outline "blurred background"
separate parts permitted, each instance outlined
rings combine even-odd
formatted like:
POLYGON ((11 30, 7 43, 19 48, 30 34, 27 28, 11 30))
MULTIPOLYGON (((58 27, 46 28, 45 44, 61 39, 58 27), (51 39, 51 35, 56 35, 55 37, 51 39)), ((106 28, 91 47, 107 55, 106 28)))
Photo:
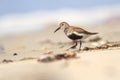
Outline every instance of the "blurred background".
POLYGON ((99 25, 104 23, 111 24, 112 22, 115 24, 120 22, 120 0, 0 0, 0 36, 4 36, 10 34, 14 34, 24 32, 34 31, 37 30, 41 30, 46 27, 47 24, 54 23, 58 24, 62 21, 65 21, 73 25, 94 26, 99 26, 99 25))

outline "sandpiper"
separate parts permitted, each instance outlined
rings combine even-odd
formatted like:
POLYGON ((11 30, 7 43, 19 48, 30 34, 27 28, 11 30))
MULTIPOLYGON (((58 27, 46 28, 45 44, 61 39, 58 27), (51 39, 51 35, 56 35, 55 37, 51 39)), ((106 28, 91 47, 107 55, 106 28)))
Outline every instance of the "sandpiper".
POLYGON ((67 37, 75 42, 75 45, 74 45, 68 49, 75 48, 76 48, 77 44, 78 41, 80 43, 79 50, 81 50, 82 42, 83 40, 87 38, 91 35, 94 35, 98 33, 95 33, 89 32, 79 27, 71 26, 66 22, 61 22, 59 27, 54 31, 54 33, 60 29, 63 29, 65 34, 66 34, 67 37))

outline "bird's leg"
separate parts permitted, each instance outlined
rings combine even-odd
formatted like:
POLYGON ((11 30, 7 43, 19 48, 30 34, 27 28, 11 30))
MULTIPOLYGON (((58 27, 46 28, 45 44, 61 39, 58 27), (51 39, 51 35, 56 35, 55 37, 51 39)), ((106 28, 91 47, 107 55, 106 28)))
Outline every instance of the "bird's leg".
POLYGON ((76 40, 75 42, 75 46, 74 44, 71 48, 76 48, 77 44, 76 40))
POLYGON ((81 50, 82 42, 80 39, 80 45, 79 50, 81 50))
POLYGON ((77 44, 77 41, 75 41, 75 45, 74 45, 68 49, 75 48, 76 48, 77 44))

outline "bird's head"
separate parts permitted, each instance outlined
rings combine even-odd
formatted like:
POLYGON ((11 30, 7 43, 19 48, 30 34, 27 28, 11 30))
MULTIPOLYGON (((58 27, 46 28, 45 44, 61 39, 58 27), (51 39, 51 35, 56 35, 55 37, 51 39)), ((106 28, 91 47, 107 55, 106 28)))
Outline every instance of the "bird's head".
POLYGON ((68 27, 69 27, 69 24, 66 22, 61 22, 59 26, 54 32, 54 33, 60 29, 64 29, 63 30, 68 27))

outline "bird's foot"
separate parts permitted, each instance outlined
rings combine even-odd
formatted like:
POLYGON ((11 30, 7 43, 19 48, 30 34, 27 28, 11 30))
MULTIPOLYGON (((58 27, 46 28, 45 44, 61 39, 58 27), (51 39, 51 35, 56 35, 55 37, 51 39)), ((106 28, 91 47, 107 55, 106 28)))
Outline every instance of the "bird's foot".
POLYGON ((76 47, 77 46, 73 46, 68 49, 75 49, 76 47))
POLYGON ((68 47, 67 51, 71 49, 75 49, 76 47, 77 46, 73 46, 69 48, 68 47))
POLYGON ((76 46, 72 46, 72 47, 69 48, 72 49, 76 48, 76 46))

